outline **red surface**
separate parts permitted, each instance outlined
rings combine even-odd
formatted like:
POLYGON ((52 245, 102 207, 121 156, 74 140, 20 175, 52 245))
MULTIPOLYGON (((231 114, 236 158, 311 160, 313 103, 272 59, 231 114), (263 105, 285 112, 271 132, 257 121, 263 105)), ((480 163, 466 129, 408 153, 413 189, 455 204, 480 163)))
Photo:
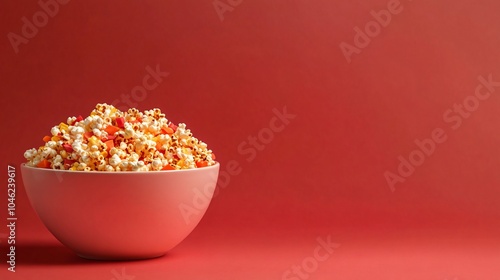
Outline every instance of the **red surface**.
MULTIPOLYGON (((293 265, 312 265, 308 274, 289 275, 288 279, 500 279, 499 202, 500 128, 500 87, 494 85, 490 96, 474 105, 474 95, 480 76, 500 82, 500 43, 497 1, 402 1, 399 6, 393 1, 227 1, 237 5, 224 13, 222 22, 211 1, 144 1, 133 3, 92 1, 72 1, 59 7, 58 13, 16 52, 8 40, 9 31, 21 35, 24 17, 30 18, 41 9, 36 1, 2 1, 0 32, 1 75, 2 165, 23 163, 23 150, 37 146, 50 127, 71 115, 88 114, 96 103, 120 101, 122 94, 130 94, 134 87, 141 86, 150 66, 166 73, 156 79, 158 84, 132 104, 143 110, 159 106, 174 122, 184 122, 214 150, 228 176, 221 178, 221 189, 198 228, 166 257, 147 261, 108 263, 81 260, 59 244, 42 225, 28 203, 20 181, 17 186, 17 264, 15 273, 7 272, 6 226, 0 227, 0 279, 121 279, 122 271, 132 279, 281 279, 293 265), (355 44, 356 27, 373 26, 374 13, 388 26, 370 31, 374 37, 368 42, 358 35, 359 49, 347 60, 339 47, 340 43, 355 44), (407 160, 412 152, 418 165, 411 175, 389 188, 384 172, 398 173, 399 155, 407 160), (312 263, 318 239, 328 237, 340 246, 324 261, 312 263), (442 134, 430 155, 418 160, 416 140, 431 138, 436 127, 442 134), (282 130, 269 136, 267 127, 283 128, 273 120, 274 110, 282 111, 284 107, 295 116, 282 130), (465 100, 472 112, 454 112, 465 100), (260 133, 267 144, 249 142, 260 133), (387 13, 378 11, 389 8, 393 12, 389 23, 387 13)), ((2 187, 0 220, 6 223, 7 191, 2 187)), ((478 92, 487 95, 487 86, 478 92)))

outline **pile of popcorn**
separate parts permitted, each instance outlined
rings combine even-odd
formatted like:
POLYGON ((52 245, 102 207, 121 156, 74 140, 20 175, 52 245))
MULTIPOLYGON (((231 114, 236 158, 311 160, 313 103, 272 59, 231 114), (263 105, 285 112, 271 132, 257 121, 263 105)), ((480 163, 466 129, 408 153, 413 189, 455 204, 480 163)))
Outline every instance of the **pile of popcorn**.
POLYGON ((157 108, 141 112, 133 107, 124 113, 111 105, 105 104, 98 104, 88 117, 69 117, 66 122, 52 127, 50 136, 43 137, 45 145, 40 147, 27 150, 23 156, 28 160, 27 165, 33 167, 80 171, 152 171, 196 168, 214 165, 215 155, 207 148, 207 144, 194 137, 184 123, 176 125, 166 119, 164 114, 157 108))

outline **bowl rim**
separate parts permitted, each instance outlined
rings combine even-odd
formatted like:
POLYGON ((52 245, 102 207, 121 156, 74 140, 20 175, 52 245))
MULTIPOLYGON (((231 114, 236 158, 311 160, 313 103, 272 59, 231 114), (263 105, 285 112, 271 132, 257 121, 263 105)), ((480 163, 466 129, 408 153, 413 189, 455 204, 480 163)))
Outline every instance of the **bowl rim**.
POLYGON ((21 169, 23 168, 35 170, 42 172, 57 173, 85 174, 154 174, 188 172, 196 172, 200 170, 207 170, 212 169, 219 168, 220 163, 216 161, 214 165, 198 168, 171 170, 146 171, 84 171, 64 170, 48 168, 41 168, 37 167, 29 166, 25 163, 20 164, 21 169))

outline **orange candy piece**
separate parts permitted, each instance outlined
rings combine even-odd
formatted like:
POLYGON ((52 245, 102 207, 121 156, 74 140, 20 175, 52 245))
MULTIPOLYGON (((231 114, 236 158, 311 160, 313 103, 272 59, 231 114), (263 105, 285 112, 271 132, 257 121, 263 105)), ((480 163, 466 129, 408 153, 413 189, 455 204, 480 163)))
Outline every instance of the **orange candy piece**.
POLYGON ((37 167, 42 168, 50 168, 50 162, 46 159, 44 159, 38 163, 37 166, 37 167))
POLYGON ((168 134, 170 135, 174 133, 174 130, 170 127, 165 127, 167 128, 163 128, 161 129, 164 134, 168 134))
POLYGON ((196 166, 199 167, 204 167, 208 166, 208 161, 198 161, 197 163, 196 161, 196 166))
POLYGON ((109 140, 105 142, 105 143, 107 147, 107 151, 108 151, 112 148, 114 147, 114 142, 113 140, 109 140))
POLYGON ((116 126, 110 125, 106 127, 105 130, 108 134, 109 135, 114 135, 118 130, 119 132, 120 128, 116 126))
POLYGON ((173 166, 167 165, 163 167, 162 170, 175 170, 175 168, 171 167, 173 166))

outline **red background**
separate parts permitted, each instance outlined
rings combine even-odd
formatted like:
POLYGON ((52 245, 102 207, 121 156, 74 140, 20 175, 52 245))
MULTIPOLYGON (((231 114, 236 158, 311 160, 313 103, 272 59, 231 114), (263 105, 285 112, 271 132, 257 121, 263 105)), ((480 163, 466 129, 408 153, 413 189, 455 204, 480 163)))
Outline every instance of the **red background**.
MULTIPOLYGON (((59 12, 15 53, 7 35, 10 31, 21 35, 22 17, 30 18, 41 8, 36 1, 1 1, 0 33, 2 120, 1 165, 14 164, 18 169, 26 149, 38 146, 50 127, 76 114, 87 115, 98 102, 112 102, 142 83, 147 65, 171 73, 136 106, 141 110, 160 107, 173 122, 184 122, 216 153, 224 171, 226 162, 236 160, 242 169, 215 198, 198 228, 181 244, 164 257, 148 261, 108 263, 81 260, 55 240, 36 217, 18 180, 17 273, 7 272, 6 227, 0 227, 0 279, 114 279, 113 271, 124 270, 137 279, 280 279, 285 271, 312 256, 319 236, 340 244, 329 258, 307 275, 311 279, 496 279, 500 278, 499 169, 500 87, 454 130, 442 114, 474 93, 480 75, 500 81, 499 1, 401 1, 402 10, 348 63, 338 45, 342 42, 354 45, 355 27, 364 28, 373 18, 370 12, 385 9, 390 1, 284 1, 244 0, 220 19, 211 1, 72 1, 59 7, 59 12), (407 157, 416 148, 415 139, 429 138, 434 128, 442 128, 448 137, 404 183, 397 183, 392 193, 384 177, 384 171, 398 172, 399 156, 407 157), (274 109, 283 109, 297 116, 250 162, 237 146, 269 125, 274 109)), ((3 188, 1 208, 7 208, 7 188, 3 188)), ((6 210, 1 209, 0 221, 6 222, 6 210)))

